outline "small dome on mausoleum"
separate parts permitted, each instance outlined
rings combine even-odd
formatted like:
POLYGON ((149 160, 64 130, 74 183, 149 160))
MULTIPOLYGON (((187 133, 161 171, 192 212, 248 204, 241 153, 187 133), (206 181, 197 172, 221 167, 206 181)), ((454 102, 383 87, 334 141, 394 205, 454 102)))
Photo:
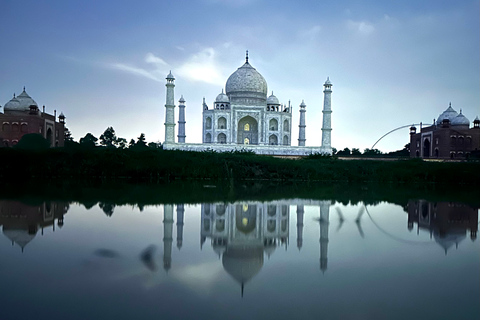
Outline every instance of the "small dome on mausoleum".
POLYGON ((273 90, 272 93, 267 99, 267 104, 270 105, 280 105, 278 98, 273 94, 273 90))
POLYGON ((222 88, 222 91, 216 98, 215 102, 220 103, 228 103, 230 102, 228 97, 224 92, 222 88))

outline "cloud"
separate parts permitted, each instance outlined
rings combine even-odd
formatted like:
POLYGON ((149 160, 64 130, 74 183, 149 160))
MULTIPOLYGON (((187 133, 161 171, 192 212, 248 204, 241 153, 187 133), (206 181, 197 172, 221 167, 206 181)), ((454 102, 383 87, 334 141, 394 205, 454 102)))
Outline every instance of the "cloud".
POLYGON ((147 54, 145 58, 145 62, 154 64, 158 65, 167 66, 169 65, 161 58, 156 56, 152 53, 147 53, 147 54))
POLYGON ((111 63, 107 64, 107 67, 111 68, 139 76, 140 76, 159 82, 163 82, 163 77, 168 71, 168 64, 161 58, 149 52, 145 55, 144 62, 154 67, 152 68, 142 68, 122 63, 111 63))
POLYGON ((203 82, 211 84, 223 86, 225 78, 220 70, 222 70, 219 66, 216 60, 216 56, 217 54, 214 48, 207 48, 197 53, 192 55, 189 59, 178 68, 176 72, 181 76, 186 78, 192 81, 203 82))
POLYGON ((355 31, 363 35, 368 35, 375 31, 375 27, 370 23, 365 21, 356 21, 348 20, 347 23, 347 27, 351 30, 355 31))

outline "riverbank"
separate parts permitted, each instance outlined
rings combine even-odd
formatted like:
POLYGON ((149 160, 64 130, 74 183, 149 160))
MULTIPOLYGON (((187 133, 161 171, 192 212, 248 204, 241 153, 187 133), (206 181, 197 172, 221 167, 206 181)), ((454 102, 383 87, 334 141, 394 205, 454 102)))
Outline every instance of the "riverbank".
POLYGON ((260 180, 302 182, 328 181, 332 182, 357 183, 371 182, 408 184, 409 183, 458 185, 480 185, 480 162, 453 163, 449 162, 428 162, 417 159, 391 161, 374 161, 355 159, 345 161, 332 157, 313 156, 295 160, 275 158, 240 152, 228 153, 204 152, 190 152, 173 150, 147 149, 139 150, 102 148, 69 150, 61 148, 41 151, 30 151, 2 148, 0 152, 0 178, 4 181, 43 181, 55 179, 93 180, 111 181, 120 180, 158 182, 164 182, 180 180, 233 181, 245 181, 260 180))

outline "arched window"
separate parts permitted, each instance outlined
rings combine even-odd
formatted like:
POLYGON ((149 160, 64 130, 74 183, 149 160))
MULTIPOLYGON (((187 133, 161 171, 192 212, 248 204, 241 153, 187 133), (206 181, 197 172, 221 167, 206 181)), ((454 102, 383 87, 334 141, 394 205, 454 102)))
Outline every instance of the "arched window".
POLYGON ((221 216, 225 214, 226 209, 225 205, 221 204, 220 205, 216 205, 216 214, 221 216))
POLYGON ((216 226, 216 230, 220 232, 224 231, 225 227, 225 220, 223 219, 217 219, 215 224, 216 226))
POLYGON ((289 132, 289 124, 288 120, 284 120, 283 129, 285 132, 289 132))
POLYGON ((244 131, 250 131, 250 124, 249 123, 245 123, 244 127, 244 131))
POLYGON ((225 117, 220 117, 218 120, 218 129, 226 129, 227 127, 227 122, 225 117))
POLYGON ((269 122, 269 127, 271 131, 277 131, 278 129, 278 121, 275 119, 271 119, 269 122))
POLYGON ((2 129, 5 133, 6 132, 10 131, 10 124, 8 123, 3 123, 2 129))
POLYGON ((439 149, 437 148, 435 148, 435 157, 438 157, 439 155, 439 149))
POLYGON ((456 145, 456 136, 451 136, 451 145, 454 146, 456 145))
POLYGON ((21 126, 21 132, 26 132, 28 131, 28 127, 26 123, 22 123, 21 126))
POLYGON ((207 133, 205 137, 205 142, 207 143, 211 143, 212 138, 211 140, 211 134, 209 133, 207 133))
POLYGON ((244 139, 244 144, 247 145, 250 143, 250 140, 247 138, 244 139))
POLYGON ((283 145, 289 145, 289 140, 288 136, 284 136, 283 139, 283 145))
POLYGON ((14 132, 18 132, 19 130, 19 125, 17 123, 13 123, 15 124, 12 124, 12 131, 14 132))
POLYGON ((206 129, 211 129, 212 127, 212 120, 209 116, 208 118, 207 116, 205 124, 206 129))
POLYGON ((276 212, 277 209, 275 205, 268 205, 267 209, 267 213, 269 216, 273 216, 277 213, 276 212))
POLYGON ((226 144, 226 135, 224 133, 220 133, 217 137, 217 142, 221 144, 226 144))
POLYGON ((267 230, 271 233, 275 232, 276 226, 276 221, 274 220, 268 220, 267 223, 267 230))
POLYGON ((276 135, 273 134, 269 136, 269 145, 278 145, 278 139, 276 135))

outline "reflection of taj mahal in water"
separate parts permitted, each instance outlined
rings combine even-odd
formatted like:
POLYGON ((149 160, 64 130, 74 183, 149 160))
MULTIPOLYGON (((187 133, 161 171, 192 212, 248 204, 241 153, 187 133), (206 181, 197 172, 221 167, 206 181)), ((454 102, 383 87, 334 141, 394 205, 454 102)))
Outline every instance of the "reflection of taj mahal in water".
MULTIPOLYGON (((241 202, 233 204, 218 203, 214 204, 201 204, 201 211, 200 245, 202 248, 209 237, 214 252, 222 259, 222 266, 242 287, 262 269, 264 262, 264 256, 270 257, 278 247, 288 247, 289 237, 290 207, 292 203, 288 201, 277 201, 268 203, 258 202, 241 202)), ((308 205, 319 206, 320 216, 318 220, 320 225, 320 268, 324 273, 327 268, 329 214, 331 201, 308 201, 308 205)), ((171 268, 172 257, 174 215, 174 205, 164 205, 164 233, 163 242, 164 246, 163 255, 164 268, 167 272, 171 268)), ((297 248, 301 249, 303 242, 303 230, 304 206, 303 202, 297 205, 297 248)), ((181 248, 183 241, 184 205, 180 203, 177 207, 177 248, 181 248)))

